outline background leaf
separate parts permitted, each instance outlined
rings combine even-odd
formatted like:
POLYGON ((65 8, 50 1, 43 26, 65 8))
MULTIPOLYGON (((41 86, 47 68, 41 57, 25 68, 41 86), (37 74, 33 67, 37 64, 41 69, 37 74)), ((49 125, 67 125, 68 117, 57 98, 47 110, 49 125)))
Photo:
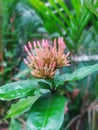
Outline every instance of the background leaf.
POLYGON ((22 126, 21 126, 20 122, 16 121, 13 117, 11 120, 11 124, 10 125, 9 130, 22 130, 22 126))
MULTIPOLYGON (((98 17, 98 13, 97 9, 93 4, 86 0, 85 1, 85 6, 94 14, 98 17)), ((97 2, 97 4, 98 4, 98 3, 97 2)), ((98 8, 98 5, 97 6, 98 8)))

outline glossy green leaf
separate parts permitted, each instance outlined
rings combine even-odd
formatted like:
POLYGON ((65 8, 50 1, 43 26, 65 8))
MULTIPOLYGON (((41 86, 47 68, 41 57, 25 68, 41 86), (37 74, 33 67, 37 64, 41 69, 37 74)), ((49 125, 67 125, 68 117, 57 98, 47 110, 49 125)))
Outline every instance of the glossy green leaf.
POLYGON ((8 110, 7 118, 11 117, 15 117, 14 118, 18 116, 23 114, 24 112, 28 111, 31 107, 41 95, 42 94, 38 94, 38 95, 30 97, 25 98, 20 100, 18 103, 14 104, 12 104, 12 105, 9 111, 8 110), (17 108, 17 109, 16 110, 16 108, 17 108))
POLYGON ((50 96, 45 96, 39 99, 33 106, 29 115, 27 122, 26 130, 59 130, 63 122, 64 116, 64 112, 65 104, 67 101, 63 96, 57 95, 48 95, 50 96))
POLYGON ((37 80, 26 80, 24 81, 19 81, 11 83, 9 83, 5 85, 0 87, 0 100, 10 100, 23 97, 28 96, 31 92, 32 90, 32 94, 38 85, 37 82, 37 80))
POLYGON ((11 121, 9 128, 9 130, 22 130, 22 127, 20 122, 15 120, 15 119, 12 118, 11 121))
POLYGON ((96 65, 91 65, 82 67, 73 72, 74 73, 69 74, 65 74, 61 75, 57 74, 56 75, 54 79, 54 81, 57 88, 59 85, 63 85, 65 82, 66 81, 72 81, 79 80, 83 78, 96 71, 98 71, 98 64, 94 64, 96 65))

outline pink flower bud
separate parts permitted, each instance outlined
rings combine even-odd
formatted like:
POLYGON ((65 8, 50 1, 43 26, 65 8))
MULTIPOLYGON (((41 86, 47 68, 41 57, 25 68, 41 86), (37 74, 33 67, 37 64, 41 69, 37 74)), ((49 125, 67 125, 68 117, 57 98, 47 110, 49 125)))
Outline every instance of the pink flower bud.
POLYGON ((34 40, 34 48, 36 48, 36 42, 34 40))
POLYGON ((24 58, 23 60, 26 65, 28 65, 28 61, 24 58))
POLYGON ((30 42, 28 42, 28 45, 31 50, 32 48, 32 46, 30 42))
POLYGON ((32 46, 30 42, 28 42, 28 47, 29 47, 28 49, 26 45, 24 46, 25 50, 26 51, 28 55, 26 59, 23 59, 25 64, 28 65, 28 66, 31 70, 32 75, 36 77, 37 78, 52 78, 56 72, 57 69, 65 66, 69 66, 70 64, 69 65, 69 60, 66 58, 69 56, 70 52, 69 52, 66 54, 64 54, 65 47, 66 47, 64 42, 63 37, 59 37, 57 41, 58 41, 56 44, 56 39, 54 39, 53 46, 49 44, 49 41, 43 39, 41 43, 39 41, 35 42, 34 40, 34 52, 33 54, 32 47, 32 46), (30 48, 30 52, 29 50, 30 48))
POLYGON ((26 52, 30 52, 29 51, 26 45, 25 44, 24 48, 26 52))

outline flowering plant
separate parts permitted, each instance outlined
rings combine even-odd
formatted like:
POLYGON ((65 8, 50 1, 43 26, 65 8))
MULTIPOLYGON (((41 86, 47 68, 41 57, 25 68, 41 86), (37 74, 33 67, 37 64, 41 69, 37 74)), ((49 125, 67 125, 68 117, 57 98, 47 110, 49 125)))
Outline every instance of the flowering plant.
MULTIPOLYGON (((25 50, 28 54, 27 58, 24 58, 24 63, 30 68, 32 76, 32 78, 27 80, 14 82, 13 83, 9 83, 1 87, 0 88, 0 99, 3 100, 7 100, 20 99, 18 102, 13 104, 7 114, 6 118, 12 117, 10 118, 15 119, 19 116, 20 116, 26 112, 27 112, 26 130, 60 130, 61 127, 64 120, 64 113, 65 115, 68 110, 68 106, 67 105, 70 100, 68 98, 66 94, 67 89, 66 84, 68 82, 77 80, 81 79, 85 77, 91 73, 98 70, 98 64, 90 66, 83 67, 76 70, 72 73, 60 73, 60 68, 71 65, 69 63, 68 57, 70 53, 65 54, 65 49, 66 47, 63 38, 58 38, 57 42, 55 38, 53 45, 51 42, 50 44, 48 40, 42 40, 42 42, 37 41, 32 44, 29 41, 28 46, 24 46, 25 50), (34 44, 34 49, 33 50, 33 46, 34 44)), ((78 93, 73 93, 75 97, 78 93)))
POLYGON ((65 66, 69 66, 69 60, 68 62, 67 58, 69 54, 69 51, 65 56, 64 52, 65 48, 65 44, 63 40, 63 38, 58 38, 58 44, 56 44, 56 38, 54 41, 54 46, 50 45, 48 41, 49 40, 42 40, 42 45, 39 41, 35 42, 34 41, 34 45, 36 53, 35 56, 32 51, 32 46, 30 42, 28 42, 28 48, 29 46, 30 52, 27 47, 27 46, 24 46, 26 53, 27 51, 28 57, 27 55, 27 59, 28 60, 24 59, 25 64, 27 64, 32 71, 31 72, 34 77, 41 78, 52 78, 56 72, 57 69, 65 66))

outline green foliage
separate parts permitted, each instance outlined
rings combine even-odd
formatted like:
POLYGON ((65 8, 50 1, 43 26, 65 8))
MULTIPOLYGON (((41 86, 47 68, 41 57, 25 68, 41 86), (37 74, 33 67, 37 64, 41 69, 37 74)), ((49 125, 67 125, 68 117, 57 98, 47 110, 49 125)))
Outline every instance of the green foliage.
POLYGON ((94 2, 96 3, 92 5, 89 1, 85 0, 85 5, 92 13, 98 17, 98 14, 96 6, 97 8, 97 2, 94 2))
POLYGON ((28 39, 30 40, 31 39, 32 41, 32 37, 36 38, 37 37, 42 37, 43 33, 46 32, 44 28, 43 27, 43 23, 40 18, 36 13, 34 9, 30 8, 28 1, 24 0, 25 1, 17 1, 13 0, 11 1, 7 0, 3 2, 2 3, 2 9, 3 15, 2 13, 3 19, 3 26, 2 24, 3 31, 2 29, 3 35, 3 40, 2 38, 3 44, 3 49, 5 50, 3 62, 5 68, 2 77, 0 77, 0 83, 3 84, 5 80, 6 81, 10 79, 18 72, 16 68, 18 67, 23 69, 24 68, 25 68, 23 64, 22 63, 22 59, 24 54, 23 45, 27 43, 28 39), (15 60, 16 59, 18 60, 15 60))
POLYGON ((41 79, 38 81, 38 84, 44 88, 49 89, 49 88, 52 89, 53 85, 53 84, 52 80, 46 79, 47 80, 41 79))
MULTIPOLYGON (((18 98, 22 98, 24 99, 18 100, 20 101, 12 105, 7 115, 7 119, 9 117, 16 117, 21 115, 25 112, 29 111, 29 114, 27 120, 27 130, 31 130, 32 129, 36 130, 39 129, 43 129, 47 130, 48 129, 52 130, 56 129, 59 130, 63 122, 64 118, 64 112, 66 104, 69 101, 65 98, 67 97, 64 97, 65 93, 62 93, 62 90, 66 92, 66 88, 61 87, 61 85, 64 85, 65 81, 70 81, 79 80, 98 70, 98 64, 96 64, 94 65, 82 67, 78 69, 71 74, 64 74, 60 75, 57 73, 54 78, 55 79, 50 80, 40 79, 35 79, 23 81, 13 82, 15 83, 9 83, 5 85, 0 88, 0 99, 3 100, 9 100, 18 98), (45 88, 51 90, 44 93, 41 92, 41 89, 45 88), (22 97, 28 97, 26 98, 25 98, 22 97)), ((11 122, 14 123, 16 122, 11 122)))
POLYGON ((43 130, 41 129, 48 130, 59 130, 63 122, 64 116, 64 108, 66 104, 67 100, 62 96, 56 95, 49 95, 51 96, 46 96, 39 99, 33 106, 29 114, 27 122, 27 130, 36 130, 40 129, 43 130))
POLYGON ((96 71, 98 71, 98 64, 94 64, 96 65, 93 65, 82 67, 74 71, 73 73, 69 74, 65 74, 59 75, 57 72, 57 74, 54 79, 54 80, 56 87, 60 86, 61 85, 65 85, 63 84, 67 81, 72 81, 79 80, 89 75, 90 74, 91 74, 96 71))
POLYGON ((12 105, 9 111, 8 110, 7 118, 11 117, 15 117, 14 118, 18 116, 19 115, 23 114, 24 112, 28 111, 35 102, 41 95, 42 94, 37 94, 39 95, 34 96, 21 99, 20 99, 18 103, 12 105), (17 108, 17 109, 16 110, 16 108, 17 108))
POLYGON ((15 120, 16 119, 11 118, 11 123, 9 129, 10 130, 22 130, 22 127, 20 122, 15 120))
MULTIPOLYGON (((77 2, 76 0, 72 0, 71 3, 69 2, 72 6, 73 9, 70 12, 70 10, 67 6, 65 2, 61 0, 55 1, 49 0, 48 4, 43 2, 39 0, 37 0, 34 2, 31 0, 29 0, 30 2, 36 10, 42 19, 44 23, 44 25, 50 35, 50 37, 60 36, 64 36, 66 35, 66 38, 64 37, 67 45, 71 51, 72 50, 73 50, 77 51, 79 47, 81 38, 82 38, 83 30, 84 32, 85 28, 89 23, 92 18, 93 17, 91 13, 86 7, 89 7, 90 2, 84 1, 88 3, 83 4, 79 1, 77 2), (73 12, 74 9, 74 14, 73 12)), ((93 8, 96 8, 93 6, 92 4, 93 8)), ((92 10, 92 8, 89 9, 92 10)), ((88 34, 89 36, 89 33, 88 34)))
POLYGON ((80 43, 84 43, 81 45, 84 46, 80 49, 84 52, 83 53, 87 54, 86 53, 89 55, 93 54, 97 54, 97 50, 98 44, 97 45, 98 37, 97 26, 93 26, 88 29, 90 30, 85 30, 83 33, 83 39, 81 39, 80 43))
MULTIPOLYGON (((4 30, 7 25, 8 20, 9 16, 8 14, 9 12, 9 8, 10 8, 12 4, 15 0, 10 0, 12 1, 8 0, 5 1, 2 1, 2 7, 3 15, 2 13, 3 19, 3 24, 4 30)), ((10 13, 11 13, 11 12, 10 11, 10 13)))
POLYGON ((28 80, 24 81, 20 81, 11 83, 9 83, 1 87, 0 88, 0 99, 3 100, 10 100, 18 98, 26 97, 27 96, 31 94, 29 93, 34 93, 35 88, 38 86, 36 80, 28 80))
POLYGON ((71 120, 71 119, 80 114, 82 118, 80 124, 78 123, 79 119, 75 124, 75 126, 79 126, 79 130, 82 130, 81 125, 86 130, 88 127, 83 122, 87 121, 86 113, 89 108, 90 103, 98 97, 98 77, 97 73, 98 69, 98 64, 96 64, 96 61, 82 62, 77 63, 72 61, 71 67, 65 69, 62 75, 61 70, 59 74, 58 71, 53 79, 39 79, 31 78, 29 74, 31 72, 27 69, 25 69, 25 65, 23 64, 22 59, 24 56, 23 45, 27 43, 28 40, 32 41, 33 40, 42 38, 47 38, 51 41, 52 38, 56 37, 63 36, 69 50, 71 50, 71 55, 73 56, 78 54, 81 55, 84 53, 87 54, 98 54, 98 10, 97 12, 98 5, 97 1, 89 0, 90 1, 84 0, 49 0, 48 2, 39 0, 21 0, 17 1, 13 0, 7 0, 2 2, 3 22, 2 21, 3 33, 3 40, 4 64, 4 72, 0 79, 0 84, 6 84, 0 87, 0 100, 4 100, 7 101, 11 100, 16 99, 14 104, 13 104, 8 112, 7 117, 11 117, 11 122, 9 130, 21 130, 22 128, 19 121, 17 117, 23 115, 24 121, 27 117, 26 128, 28 130, 43 130, 53 130, 66 129, 61 127, 63 122, 65 123, 64 126, 66 126, 71 120), (64 116, 65 104, 70 101, 68 114, 64 116), (22 98, 17 102, 16 102, 18 98, 22 98), (27 115, 24 119, 25 111, 27 115), (89 65, 93 63, 95 65, 89 65), (30 80, 24 80, 28 78, 30 80), (23 79, 20 82, 19 79, 23 79), (11 81, 12 83, 7 83, 11 81), (85 121, 83 120, 85 117, 85 121), (13 82, 12 81, 17 81, 13 82))

